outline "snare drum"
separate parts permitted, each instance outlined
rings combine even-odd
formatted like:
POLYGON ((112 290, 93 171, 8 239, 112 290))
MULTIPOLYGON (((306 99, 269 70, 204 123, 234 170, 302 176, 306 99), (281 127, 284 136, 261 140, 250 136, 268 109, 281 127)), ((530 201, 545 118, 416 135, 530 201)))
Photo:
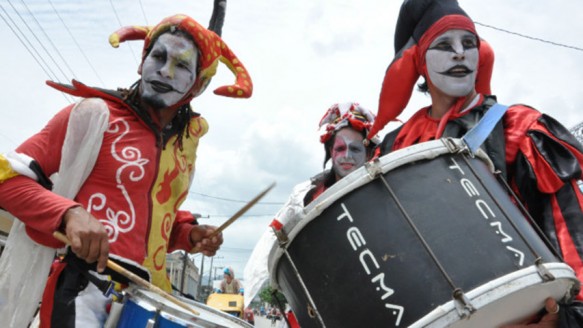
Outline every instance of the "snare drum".
POLYGON ((471 157, 458 139, 443 139, 420 144, 393 152, 355 171, 332 186, 306 207, 306 218, 293 227, 283 228, 287 241, 273 247, 268 258, 272 285, 283 292, 297 316, 302 328, 315 327, 359 327, 365 324, 372 327, 492 327, 516 321, 543 309, 546 296, 569 303, 579 290, 579 284, 572 269, 562 262, 535 230, 494 175, 492 163, 482 151, 471 157))
POLYGON ((228 314, 207 306, 201 303, 181 298, 180 300, 191 305, 194 310, 200 313, 200 315, 195 315, 178 306, 159 295, 150 291, 135 286, 131 286, 126 292, 124 299, 124 305, 116 328, 156 327, 163 328, 195 327, 216 328, 222 328, 241 327, 248 328, 252 326, 240 319, 228 314))

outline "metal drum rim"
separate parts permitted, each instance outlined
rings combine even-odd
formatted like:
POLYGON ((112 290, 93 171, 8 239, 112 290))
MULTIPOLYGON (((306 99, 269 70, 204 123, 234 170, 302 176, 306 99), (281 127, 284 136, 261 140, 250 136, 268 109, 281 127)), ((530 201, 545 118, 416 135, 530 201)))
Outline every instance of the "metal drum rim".
MULTIPOLYGON (((465 293, 465 294, 472 304, 478 311, 482 308, 492 304, 517 292, 523 291, 530 287, 544 284, 549 282, 543 280, 540 276, 535 265, 513 272, 497 278, 475 288, 465 293), (493 299, 487 298, 493 294, 497 296, 493 299)), ((409 328, 434 327, 440 327, 446 325, 450 325, 465 319, 460 319, 457 314, 454 299, 438 306, 432 311, 409 326, 409 328)), ((559 301, 566 299, 572 298, 571 289, 578 284, 578 280, 572 268, 564 263, 557 262, 543 264, 547 270, 553 274, 555 278, 552 282, 556 283, 561 282, 573 282, 568 289, 562 291, 563 293, 562 297, 557 299, 559 301)), ((537 308, 531 311, 536 312, 537 308)), ((540 300, 541 304, 544 300, 540 300)))
POLYGON ((162 297, 151 291, 143 288, 136 285, 132 285, 126 289, 126 293, 130 295, 130 300, 139 306, 138 301, 143 302, 155 308, 156 310, 165 312, 176 317, 181 320, 191 324, 188 320, 184 319, 185 316, 197 319, 199 326, 201 323, 203 328, 210 325, 208 324, 213 324, 217 327, 234 327, 231 325, 223 326, 228 323, 236 324, 240 327, 252 327, 250 324, 239 318, 230 315, 226 313, 202 303, 181 297, 173 295, 182 301, 193 307, 193 308, 201 313, 198 317, 193 314, 189 314, 176 306, 166 301, 162 302, 158 299, 153 299, 156 304, 150 304, 148 299, 138 298, 137 300, 132 298, 131 296, 137 297, 141 295, 152 299, 150 294, 162 297), (224 323, 220 323, 213 322, 211 316, 218 316, 224 323))

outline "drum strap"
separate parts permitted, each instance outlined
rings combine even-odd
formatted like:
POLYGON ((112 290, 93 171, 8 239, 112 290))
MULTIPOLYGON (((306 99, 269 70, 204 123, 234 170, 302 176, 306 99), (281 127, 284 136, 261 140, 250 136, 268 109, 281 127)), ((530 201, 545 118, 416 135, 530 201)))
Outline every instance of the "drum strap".
POLYGON ((469 131, 461 138, 466 144, 470 150, 473 155, 484 142, 493 130, 498 122, 504 115, 508 108, 507 106, 497 103, 492 106, 489 109, 478 123, 469 131))

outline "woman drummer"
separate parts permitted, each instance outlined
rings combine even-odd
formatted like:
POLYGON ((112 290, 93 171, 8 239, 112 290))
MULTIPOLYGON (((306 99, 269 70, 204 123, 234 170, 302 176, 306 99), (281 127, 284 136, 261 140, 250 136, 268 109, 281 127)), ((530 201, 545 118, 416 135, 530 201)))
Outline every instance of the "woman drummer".
MULTIPOLYGON (((395 38, 395 51, 397 55, 387 70, 381 91, 378 117, 369 134, 369 138, 375 134, 388 122, 395 119, 403 111, 419 76, 423 76, 426 81, 419 86, 421 90, 430 93, 431 105, 421 109, 399 128, 386 136, 380 148, 381 155, 422 142, 445 137, 460 138, 477 123, 497 101, 495 97, 490 95, 490 80, 494 54, 487 43, 479 38, 473 22, 454 0, 415 1, 409 0, 403 3, 397 24, 395 38)), ((482 147, 502 173, 556 249, 561 250, 564 261, 574 269, 579 280, 583 280, 583 196, 581 188, 583 149, 580 144, 564 127, 551 117, 525 105, 511 105, 493 129, 482 147)), ((561 306, 561 325, 570 320, 578 326, 583 326, 583 303, 576 301, 569 306, 561 306)), ((539 322, 558 326, 559 308, 554 300, 547 300, 546 308, 547 313, 539 322)), ((583 301, 583 292, 576 297, 583 301)))

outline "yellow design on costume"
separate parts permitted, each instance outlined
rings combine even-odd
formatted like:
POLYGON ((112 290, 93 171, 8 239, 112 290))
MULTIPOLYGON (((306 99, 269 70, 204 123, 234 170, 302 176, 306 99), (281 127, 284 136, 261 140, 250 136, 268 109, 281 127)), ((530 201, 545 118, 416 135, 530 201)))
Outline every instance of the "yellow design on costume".
POLYGON ((18 175, 18 173, 12 169, 12 167, 7 159, 2 155, 0 155, 0 183, 1 183, 13 177, 18 175))
POLYGON ((188 139, 184 136, 182 152, 174 143, 176 136, 170 139, 166 144, 166 148, 161 151, 158 174, 150 196, 152 200, 152 215, 147 248, 148 252, 143 264, 151 273, 152 283, 168 292, 171 292, 171 285, 166 272, 166 257, 171 230, 179 207, 186 198, 195 169, 196 153, 199 140, 208 130, 208 125, 205 119, 201 117, 191 119, 188 139))

